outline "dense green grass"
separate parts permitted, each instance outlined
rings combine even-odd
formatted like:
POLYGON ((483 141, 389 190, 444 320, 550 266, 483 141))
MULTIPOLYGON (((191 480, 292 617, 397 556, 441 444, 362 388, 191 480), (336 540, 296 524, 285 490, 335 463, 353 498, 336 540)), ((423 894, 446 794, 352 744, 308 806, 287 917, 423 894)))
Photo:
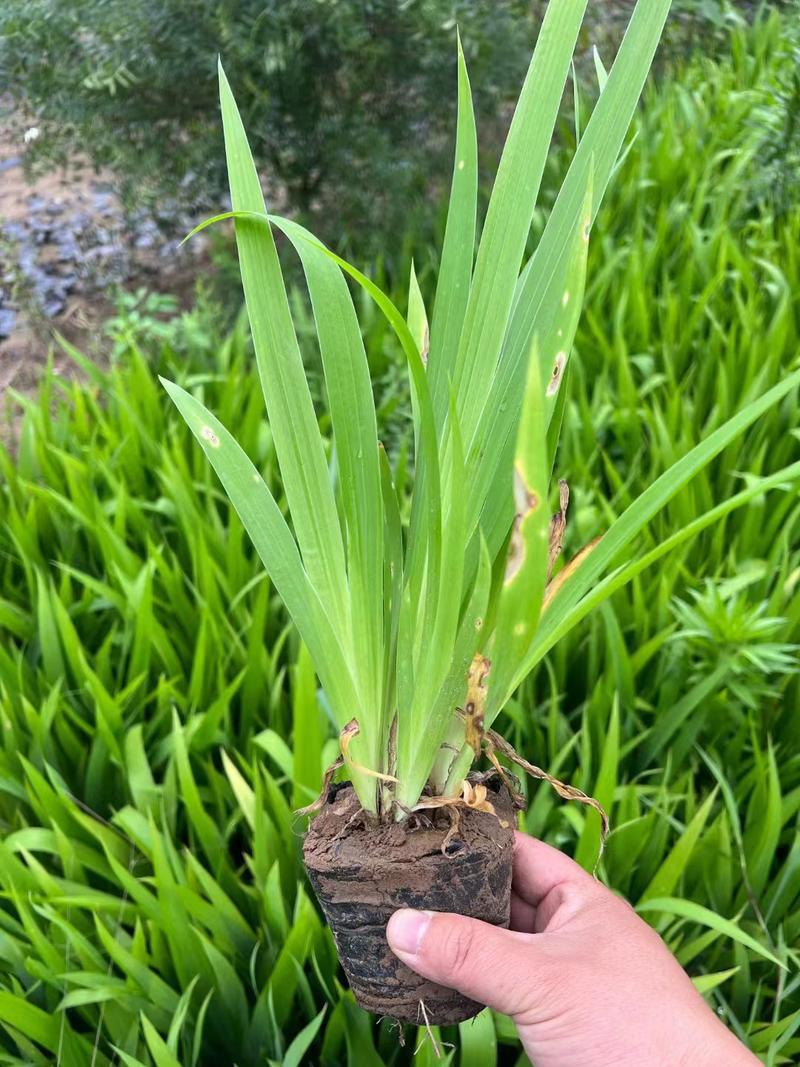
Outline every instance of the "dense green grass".
MULTIPOLYGON (((331 940, 306 889, 299 859, 302 824, 291 812, 313 794, 336 743, 306 658, 213 474, 171 412, 154 376, 163 372, 192 388, 231 427, 277 494, 275 459, 243 328, 221 341, 208 315, 176 327, 158 352, 140 324, 117 324, 117 360, 108 372, 87 367, 83 385, 51 377, 24 407, 16 456, 3 455, 0 494, 0 1027, 0 1062, 12 1064, 298 1064, 429 1064, 432 1050, 411 1032, 404 1050, 388 1023, 373 1025, 342 988, 331 940), (291 1041, 313 1022, 308 1053, 291 1041)), ((800 1055, 800 696, 794 647, 800 642, 800 503, 795 482, 757 498, 649 569, 560 645, 512 703, 499 726, 525 756, 594 793, 610 808, 613 828, 601 874, 659 928, 715 1006, 767 1064, 790 1063, 800 1055)), ((566 555, 603 529, 640 489, 741 405, 778 380, 797 359, 800 209, 773 206, 759 168, 764 126, 755 120, 771 93, 781 26, 776 22, 739 41, 725 65, 697 61, 675 84, 652 90, 639 135, 596 225, 586 311, 579 334, 557 471, 573 488, 566 555)), ((672 502, 641 540, 642 553, 684 528, 700 510, 727 501, 751 479, 800 459, 796 395, 765 417, 672 502)), ((526 826, 591 865, 598 845, 595 818, 532 785, 526 826)), ((488 1014, 443 1035, 457 1045, 453 1062, 470 1067, 519 1057, 508 1023, 488 1014)), ((379 323, 369 318, 366 346, 392 383, 393 350, 379 323)), ((384 414, 391 414, 398 391, 387 387, 384 414)))

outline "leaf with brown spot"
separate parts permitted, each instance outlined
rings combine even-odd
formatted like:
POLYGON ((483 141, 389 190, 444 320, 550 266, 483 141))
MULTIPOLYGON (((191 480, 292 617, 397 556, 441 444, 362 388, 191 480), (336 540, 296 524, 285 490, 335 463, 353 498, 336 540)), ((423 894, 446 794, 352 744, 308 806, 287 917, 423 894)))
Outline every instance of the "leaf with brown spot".
POLYGON ((567 511, 570 495, 568 484, 565 480, 559 480, 559 510, 550 519, 547 579, 549 583, 554 565, 561 553, 566 524, 567 511))
POLYGON ((522 473, 519 468, 515 466, 513 476, 515 511, 515 517, 509 544, 504 581, 506 585, 514 581, 524 562, 525 556, 525 542, 522 530, 522 524, 527 515, 538 506, 538 499, 535 493, 529 491, 522 473))
POLYGON ((501 707, 500 692, 505 689, 529 647, 536 629, 546 582, 549 516, 545 506, 549 477, 544 409, 544 393, 538 343, 535 338, 530 349, 527 381, 514 458, 512 485, 516 515, 510 541, 503 584, 499 591, 494 630, 490 652, 493 663, 485 721, 489 724, 501 707))
POLYGON ((580 550, 564 567, 546 587, 542 611, 544 613, 559 591, 567 581, 580 567, 602 539, 602 535, 599 535, 580 550))
POLYGON ((465 740, 475 754, 476 758, 480 758, 484 729, 484 720, 487 691, 486 680, 490 672, 491 662, 479 652, 473 659, 468 672, 468 681, 467 698, 465 704, 465 740))

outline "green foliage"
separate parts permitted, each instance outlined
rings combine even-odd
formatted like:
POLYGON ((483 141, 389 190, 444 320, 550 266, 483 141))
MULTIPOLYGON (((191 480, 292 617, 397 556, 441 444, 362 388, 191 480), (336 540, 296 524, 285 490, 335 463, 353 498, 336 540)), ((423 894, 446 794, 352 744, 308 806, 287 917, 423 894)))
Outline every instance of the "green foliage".
MULTIPOLYGON (((39 397, 24 399, 14 455, 0 458, 0 931, 0 1059, 31 1064, 110 1063, 250 1064, 307 1062, 332 1067, 429 1062, 415 1032, 399 1050, 396 1030, 368 1019, 342 987, 332 943, 306 893, 299 853, 301 823, 290 810, 309 799, 336 749, 335 728, 302 646, 213 472, 155 378, 178 377, 230 426, 284 509, 276 459, 242 322, 227 337, 217 334, 218 314, 202 307, 154 343, 147 314, 121 310, 114 328, 120 355, 109 370, 85 364, 80 383, 49 375, 39 397)), ((600 873, 657 926, 709 1001, 767 1064, 798 1061, 800 898, 800 680, 785 656, 800 642, 800 500, 791 481, 765 492, 756 482, 800 460, 797 397, 789 395, 674 497, 640 535, 645 558, 673 544, 653 568, 642 569, 553 649, 501 714, 498 727, 527 758, 609 800, 613 830, 600 873), (713 526, 693 528, 694 515, 711 506, 723 509, 713 526), (726 512, 737 493, 753 490, 749 501, 726 512), (728 671, 733 652, 748 672, 728 671)), ((778 217, 748 196, 758 178, 759 126, 749 121, 779 60, 775 24, 721 62, 693 65, 690 81, 651 89, 637 139, 598 216, 556 470, 573 488, 564 555, 573 555, 676 459, 748 400, 781 379, 798 348, 800 213, 796 204, 778 217), (744 157, 726 185, 723 145, 744 157)), ((596 845, 594 815, 558 801, 545 786, 530 786, 525 828, 593 864, 596 845)), ((453 1062, 477 1064, 521 1061, 509 1020, 489 1014, 440 1035, 458 1046, 453 1062)), ((367 311, 365 348, 389 373, 400 362, 383 323, 367 311)), ((423 294, 431 271, 417 255, 423 294)), ((307 365, 319 358, 301 333, 307 365)))
POLYGON ((0 91, 10 91, 36 119, 43 133, 35 147, 45 160, 77 149, 98 164, 112 167, 130 202, 140 207, 147 191, 158 200, 179 190, 182 200, 206 197, 215 203, 224 188, 220 128, 216 121, 216 56, 220 54, 238 94, 259 166, 293 206, 327 221, 325 236, 338 243, 346 233, 401 234, 407 225, 409 205, 427 199, 432 179, 441 174, 454 112, 451 85, 455 72, 453 27, 460 24, 479 89, 478 108, 490 114, 517 89, 534 31, 528 4, 522 0, 497 0, 487 7, 464 0, 369 0, 240 0, 201 0, 188 6, 181 0, 74 0, 7 0, 0 8, 0 91))
POLYGON ((233 217, 255 353, 294 533, 250 460, 225 428, 191 393, 169 381, 163 382, 217 472, 306 644, 342 735, 342 756, 365 811, 404 819, 426 789, 457 796, 479 744, 461 708, 489 727, 515 690, 561 636, 611 592, 621 573, 599 583, 611 566, 626 562, 622 580, 633 574, 631 545, 648 522, 701 470, 800 382, 796 371, 739 410, 667 469, 624 509, 593 548, 544 588, 554 560, 548 541, 548 489, 561 423, 554 423, 581 308, 591 225, 612 174, 669 9, 669 2, 637 6, 609 75, 598 62, 599 98, 582 134, 535 252, 519 272, 566 80, 586 8, 582 0, 554 0, 547 9, 498 168, 473 264, 477 173, 475 126, 464 58, 459 45, 459 122, 447 228, 431 329, 413 268, 407 321, 374 283, 296 224, 267 214, 257 171, 230 87, 220 66, 220 92, 232 210, 196 227, 233 217), (414 420, 415 468, 407 535, 383 538, 397 508, 391 488, 382 494, 376 426, 365 352, 352 299, 337 265, 371 295, 395 331, 408 363, 414 420), (271 226, 286 233, 303 261, 322 356, 339 484, 331 484, 271 226), (467 684, 471 662, 483 664, 478 696, 467 684), (458 752, 449 766, 442 753, 458 752))

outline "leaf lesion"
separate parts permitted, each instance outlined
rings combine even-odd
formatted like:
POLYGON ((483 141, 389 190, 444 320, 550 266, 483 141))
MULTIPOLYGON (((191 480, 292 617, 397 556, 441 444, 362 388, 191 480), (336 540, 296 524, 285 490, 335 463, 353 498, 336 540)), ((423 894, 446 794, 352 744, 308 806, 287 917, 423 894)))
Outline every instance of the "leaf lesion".
POLYGON ((539 507, 539 496, 529 488, 522 472, 517 464, 514 469, 514 493, 515 515, 509 542, 504 582, 507 585, 514 580, 521 570, 525 560, 525 540, 522 528, 526 518, 539 507))
POLYGON ((562 551, 564 534, 566 529, 567 513, 570 497, 568 483, 562 479, 559 483, 559 510, 551 517, 549 529, 547 580, 549 583, 554 566, 562 551))
POLYGON ((467 684, 467 695, 464 709, 465 731, 465 740, 477 758, 480 757, 485 727, 484 720, 487 695, 487 680, 491 667, 491 661, 481 653, 477 653, 474 657, 468 671, 467 684))
POLYGON ((567 355, 565 351, 559 351, 555 358, 550 378, 545 391, 547 397, 551 397, 557 393, 561 383, 567 359, 567 355))

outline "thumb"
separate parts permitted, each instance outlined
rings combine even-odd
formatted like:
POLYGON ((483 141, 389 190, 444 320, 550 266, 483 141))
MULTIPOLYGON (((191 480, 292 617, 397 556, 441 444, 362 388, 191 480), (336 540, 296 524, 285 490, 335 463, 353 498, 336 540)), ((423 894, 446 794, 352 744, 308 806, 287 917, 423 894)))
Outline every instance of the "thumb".
POLYGON ((536 953, 534 947, 537 936, 502 929, 481 921, 454 914, 402 909, 392 915, 387 926, 387 940, 394 954, 411 969, 425 977, 510 1016, 522 1015, 530 1007, 537 981, 536 953))

